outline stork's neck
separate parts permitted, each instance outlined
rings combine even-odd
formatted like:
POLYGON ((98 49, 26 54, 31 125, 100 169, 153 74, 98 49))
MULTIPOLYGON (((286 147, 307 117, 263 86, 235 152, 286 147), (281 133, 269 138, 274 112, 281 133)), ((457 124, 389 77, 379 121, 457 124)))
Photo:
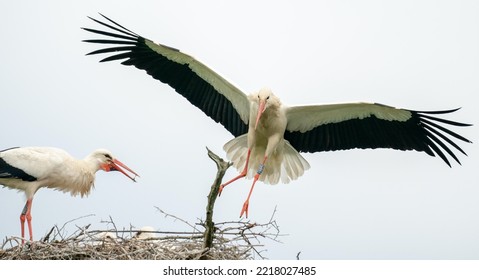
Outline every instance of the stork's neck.
POLYGON ((80 165, 84 165, 82 166, 90 171, 90 172, 95 173, 99 170, 101 169, 100 166, 101 162, 91 154, 90 154, 82 160, 78 160, 78 164, 80 165))

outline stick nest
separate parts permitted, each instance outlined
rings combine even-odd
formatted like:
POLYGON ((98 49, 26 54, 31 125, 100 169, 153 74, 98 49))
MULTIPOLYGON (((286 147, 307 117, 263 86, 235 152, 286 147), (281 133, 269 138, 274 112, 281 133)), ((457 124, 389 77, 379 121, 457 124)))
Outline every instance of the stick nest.
POLYGON ((278 242, 279 231, 275 221, 271 220, 264 224, 251 223, 241 221, 216 223, 213 244, 210 248, 204 246, 204 223, 200 222, 194 225, 160 210, 166 216, 182 221, 193 229, 183 232, 169 232, 149 230, 148 231, 131 229, 127 230, 117 230, 112 220, 107 223, 114 226, 114 230, 89 230, 90 225, 78 228, 72 235, 64 236, 64 227, 54 226, 47 235, 39 241, 27 242, 23 247, 21 243, 22 239, 18 237, 10 237, 5 239, 0 250, 0 260, 7 260, 180 260, 203 259, 230 260, 265 259, 260 241, 265 239, 269 239, 278 242))

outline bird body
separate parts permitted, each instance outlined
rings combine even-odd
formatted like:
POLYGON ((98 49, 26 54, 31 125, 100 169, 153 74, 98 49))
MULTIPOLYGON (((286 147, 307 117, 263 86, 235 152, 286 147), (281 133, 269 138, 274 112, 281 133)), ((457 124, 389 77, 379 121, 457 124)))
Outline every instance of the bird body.
POLYGON ((4 163, 2 166, 2 174, 0 174, 0 183, 8 188, 12 188, 24 191, 27 198, 31 198, 41 186, 69 193, 73 196, 80 194, 81 196, 88 195, 93 185, 96 171, 100 169, 99 163, 91 155, 83 160, 79 160, 74 158, 64 151, 58 148, 42 147, 26 147, 22 148, 11 149, 0 152, 0 158, 4 163), (21 167, 25 175, 19 173, 5 172, 7 165, 11 167, 21 167))
POLYGON ((24 192, 26 196, 27 202, 21 215, 22 233, 22 239, 24 235, 23 227, 25 218, 28 222, 30 237, 32 241, 31 223, 31 206, 34 195, 39 189, 43 187, 58 190, 64 192, 68 192, 73 196, 79 195, 82 197, 89 194, 94 184, 95 174, 98 170, 111 171, 120 171, 134 181, 135 177, 130 176, 125 170, 130 172, 136 176, 138 175, 121 162, 114 158, 110 152, 104 149, 98 149, 83 159, 75 159, 65 151, 61 149, 50 147, 24 147, 22 148, 13 148, 0 151, 0 184, 8 188, 24 192))
POLYGON ((247 133, 239 136, 226 143, 224 146, 228 159, 232 161, 235 168, 241 171, 245 166, 248 148, 251 150, 250 161, 246 176, 248 178, 253 178, 263 161, 265 156, 268 158, 268 165, 265 165, 259 180, 269 184, 276 184, 280 181, 287 183, 300 177, 310 166, 304 158, 283 137, 287 125, 286 108, 281 103, 279 99, 272 93, 270 89, 264 88, 257 93, 249 95, 250 105, 249 128, 247 133), (258 119, 260 109, 258 100, 265 100, 265 107, 262 111, 261 117, 258 119))
POLYGON ((451 138, 458 139, 465 142, 469 140, 444 126, 468 126, 470 125, 437 117, 459 109, 436 111, 419 111, 397 108, 376 103, 353 103, 297 106, 284 106, 276 96, 268 89, 262 89, 258 92, 248 96, 213 70, 191 56, 176 49, 156 43, 133 32, 112 20, 102 15, 106 22, 91 18, 95 22, 109 29, 109 31, 87 28, 82 29, 107 38, 83 40, 88 43, 103 44, 111 46, 88 53, 88 55, 111 54, 100 62, 120 60, 122 64, 144 70, 154 78, 169 85, 213 120, 222 124, 235 138, 224 145, 228 157, 239 171, 239 175, 220 186, 219 195, 224 187, 240 178, 247 177, 254 178, 248 197, 243 206, 240 216, 244 214, 248 215, 248 205, 250 196, 256 181, 261 180, 267 183, 275 184, 281 181, 286 183, 300 177, 310 166, 298 152, 318 152, 344 150, 357 148, 364 149, 388 148, 399 150, 414 150, 426 153, 431 156, 439 156, 447 165, 451 166, 447 154, 460 164, 460 162, 453 150, 466 154, 451 138))

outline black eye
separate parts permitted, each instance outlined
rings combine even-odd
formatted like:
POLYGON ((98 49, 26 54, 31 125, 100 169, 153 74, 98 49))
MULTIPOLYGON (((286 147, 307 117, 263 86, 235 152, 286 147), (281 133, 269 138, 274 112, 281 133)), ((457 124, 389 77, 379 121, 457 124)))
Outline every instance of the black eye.
POLYGON ((260 99, 260 96, 258 94, 258 99, 260 99))
POLYGON ((112 159, 111 155, 107 154, 104 154, 104 155, 106 158, 111 160, 112 159))
POLYGON ((270 97, 269 95, 267 98, 267 101, 270 97))

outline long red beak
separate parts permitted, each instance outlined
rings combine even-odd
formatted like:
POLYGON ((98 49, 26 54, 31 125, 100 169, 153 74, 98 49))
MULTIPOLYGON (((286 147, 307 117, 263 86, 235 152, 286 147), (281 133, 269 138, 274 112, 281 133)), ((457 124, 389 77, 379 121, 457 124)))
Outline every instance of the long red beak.
POLYGON ((118 160, 117 159, 113 159, 111 163, 107 166, 109 166, 109 170, 106 171, 118 171, 122 173, 126 176, 130 178, 132 181, 136 182, 135 178, 140 176, 138 174, 124 164, 118 160), (126 171, 127 171, 135 175, 134 177, 128 174, 126 171))
POLYGON ((262 114, 263 114, 263 113, 265 109, 266 102, 263 100, 262 99, 259 103, 258 111, 255 125, 255 131, 256 129, 258 124, 262 114))

